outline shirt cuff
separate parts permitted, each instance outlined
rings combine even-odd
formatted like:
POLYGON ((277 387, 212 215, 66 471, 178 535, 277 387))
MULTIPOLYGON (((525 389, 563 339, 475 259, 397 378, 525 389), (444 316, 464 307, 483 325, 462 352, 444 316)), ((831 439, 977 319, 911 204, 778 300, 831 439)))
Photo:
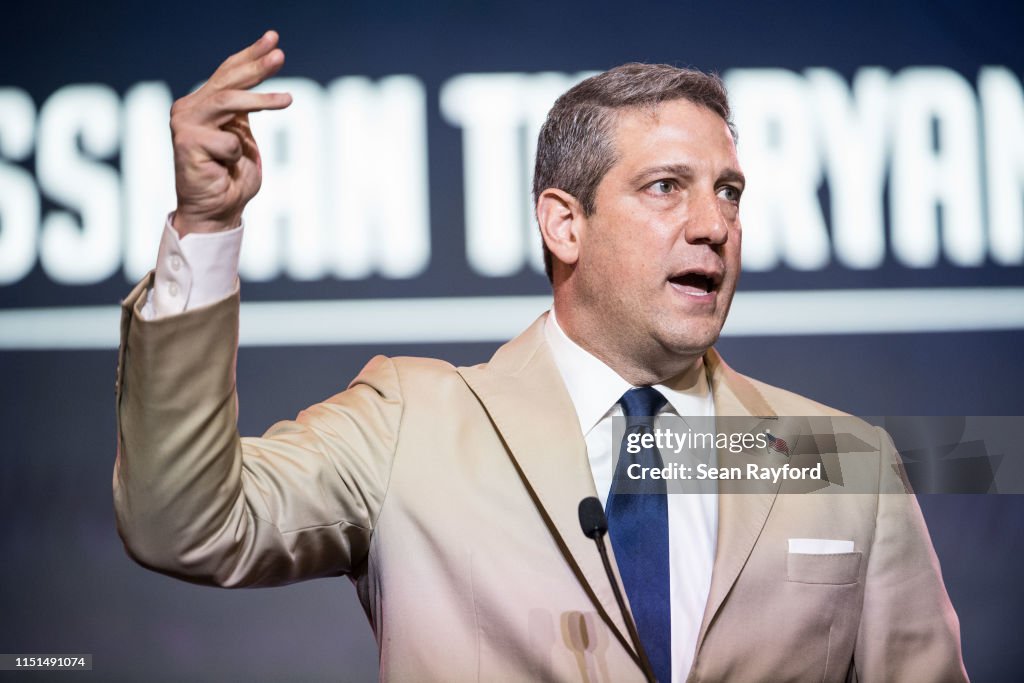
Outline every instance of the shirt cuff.
POLYGON ((160 244, 155 272, 154 285, 142 310, 143 317, 150 320, 177 314, 219 301, 233 294, 238 286, 238 268, 244 223, 233 229, 211 233, 190 233, 183 237, 179 236, 172 223, 173 212, 166 220, 160 244))

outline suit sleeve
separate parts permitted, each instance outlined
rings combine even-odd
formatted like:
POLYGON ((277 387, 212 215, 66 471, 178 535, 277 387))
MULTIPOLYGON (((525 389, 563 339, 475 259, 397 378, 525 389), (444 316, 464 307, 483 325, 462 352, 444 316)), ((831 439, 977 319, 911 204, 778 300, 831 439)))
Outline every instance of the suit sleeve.
POLYGON ((959 623, 944 586, 939 565, 917 500, 895 468, 900 459, 888 434, 879 428, 881 443, 880 482, 875 531, 867 570, 863 610, 854 655, 856 678, 861 683, 896 681, 913 681, 921 683, 949 683, 968 680, 962 659, 959 623))
POLYGON ((238 295, 179 315, 148 321, 139 316, 152 273, 123 303, 117 383, 118 453, 113 476, 114 501, 118 530, 129 554, 145 567, 193 582, 229 587, 279 585, 303 579, 356 572, 366 559, 372 532, 386 491, 403 408, 399 382, 393 362, 380 356, 371 361, 347 390, 302 412, 296 419, 276 424, 260 438, 241 438, 238 433, 235 381, 239 302, 238 295))

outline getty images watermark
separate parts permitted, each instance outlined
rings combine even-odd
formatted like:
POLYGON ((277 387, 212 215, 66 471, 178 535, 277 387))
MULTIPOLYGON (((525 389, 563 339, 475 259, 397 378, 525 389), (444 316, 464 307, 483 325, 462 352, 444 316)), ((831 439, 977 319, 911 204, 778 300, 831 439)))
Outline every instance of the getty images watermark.
POLYGON ((702 417, 661 415, 656 420, 618 417, 613 419, 614 470, 617 490, 628 493, 650 493, 653 489, 670 493, 761 492, 837 494, 848 493, 1024 493, 1024 417, 963 416, 945 417, 868 417, 834 416, 702 417))

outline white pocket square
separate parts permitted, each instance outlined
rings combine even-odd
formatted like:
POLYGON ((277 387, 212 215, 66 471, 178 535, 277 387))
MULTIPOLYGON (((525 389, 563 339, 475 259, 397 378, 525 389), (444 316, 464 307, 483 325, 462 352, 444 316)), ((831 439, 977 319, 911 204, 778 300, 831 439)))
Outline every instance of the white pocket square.
POLYGON ((788 553, 809 554, 835 554, 850 553, 854 552, 854 542, 850 540, 818 539, 805 538, 792 538, 788 539, 788 553))

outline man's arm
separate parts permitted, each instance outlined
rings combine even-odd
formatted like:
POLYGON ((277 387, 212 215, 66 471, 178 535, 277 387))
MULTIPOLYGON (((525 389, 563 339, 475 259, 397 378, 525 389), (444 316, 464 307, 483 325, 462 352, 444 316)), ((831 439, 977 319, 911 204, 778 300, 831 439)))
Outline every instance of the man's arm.
POLYGON ((119 531, 130 554, 148 567, 190 580, 227 586, 266 585, 352 571, 362 563, 385 490, 402 409, 397 377, 390 361, 374 360, 347 391, 307 410, 295 420, 277 424, 261 439, 241 439, 236 428, 235 362, 238 324, 237 268, 241 211, 261 185, 259 153, 247 123, 250 111, 287 107, 289 95, 252 93, 248 89, 277 72, 284 58, 271 31, 257 42, 226 60, 200 89, 176 101, 171 113, 178 204, 163 236, 156 274, 145 278, 124 303, 117 385, 118 455, 114 473, 114 499, 119 531))
POLYGON ((238 295, 180 315, 146 322, 139 314, 147 282, 143 281, 124 303, 117 398, 119 445, 113 483, 118 529, 131 556, 155 570, 192 581, 225 586, 270 585, 353 571, 363 562, 386 488, 402 411, 400 388, 393 364, 380 356, 369 364, 346 391, 304 411, 295 420, 277 423, 262 438, 239 438, 236 426, 235 362, 238 312, 238 295))
POLYGON ((944 586, 939 565, 921 512, 914 495, 908 491, 892 466, 900 461, 889 434, 879 429, 881 442, 880 491, 876 516, 876 528, 867 570, 863 609, 854 656, 854 663, 858 681, 928 681, 942 683, 968 680, 962 661, 959 623, 944 586))

